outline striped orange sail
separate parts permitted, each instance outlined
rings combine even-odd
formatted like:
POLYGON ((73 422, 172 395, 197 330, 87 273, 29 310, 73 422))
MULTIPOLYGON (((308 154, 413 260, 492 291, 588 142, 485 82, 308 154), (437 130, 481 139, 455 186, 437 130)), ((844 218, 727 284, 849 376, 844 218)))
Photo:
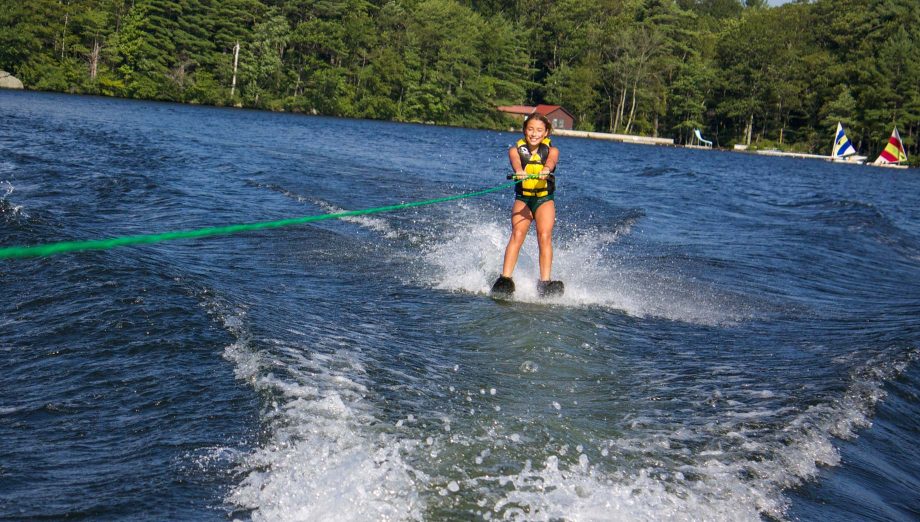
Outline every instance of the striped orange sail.
POLYGON ((908 158, 898 131, 896 127, 895 127, 890 137, 887 145, 880 155, 875 161, 874 164, 878 165, 885 164, 899 164, 907 161, 908 158))

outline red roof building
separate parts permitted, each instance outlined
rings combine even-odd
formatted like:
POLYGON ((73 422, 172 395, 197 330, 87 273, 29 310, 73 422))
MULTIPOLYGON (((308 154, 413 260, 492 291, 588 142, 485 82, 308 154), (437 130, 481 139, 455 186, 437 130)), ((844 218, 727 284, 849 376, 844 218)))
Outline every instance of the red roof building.
POLYGON ((547 117, 554 129, 573 129, 574 125, 574 116, 561 106, 541 104, 536 106, 525 106, 521 105, 511 106, 501 106, 497 107, 498 110, 507 114, 520 115, 522 118, 535 112, 540 113, 547 117))

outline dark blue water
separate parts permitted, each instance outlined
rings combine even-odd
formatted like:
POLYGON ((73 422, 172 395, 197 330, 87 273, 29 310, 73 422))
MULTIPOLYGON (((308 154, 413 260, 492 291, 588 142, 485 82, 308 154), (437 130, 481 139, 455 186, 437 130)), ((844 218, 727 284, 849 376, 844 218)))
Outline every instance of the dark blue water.
MULTIPOLYGON (((518 295, 514 303, 493 302, 485 292, 498 273, 509 226, 510 193, 395 212, 237 235, 0 263, 0 519, 350 520, 913 520, 920 516, 920 206, 918 173, 801 160, 557 138, 561 152, 554 275, 566 282, 566 297, 549 303, 536 298, 536 246, 529 237, 516 272, 518 295)), ((440 197, 505 183, 506 151, 516 134, 44 94, 0 91, 0 247, 280 219, 440 197)))

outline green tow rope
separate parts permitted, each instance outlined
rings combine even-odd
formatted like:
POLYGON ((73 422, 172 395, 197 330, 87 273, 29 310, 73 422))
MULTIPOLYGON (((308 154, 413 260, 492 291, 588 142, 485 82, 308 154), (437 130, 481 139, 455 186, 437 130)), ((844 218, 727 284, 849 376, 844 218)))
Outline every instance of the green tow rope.
POLYGON ((387 212, 475 197, 502 190, 513 186, 523 180, 515 181, 480 191, 426 200, 372 208, 262 222, 159 233, 117 237, 110 239, 60 242, 30 246, 19 246, 0 248, 0 259, 8 259, 50 256, 56 254, 92 250, 106 250, 122 246, 141 244, 150 244, 173 240, 197 238, 234 234, 242 232, 283 227, 333 219, 387 212))

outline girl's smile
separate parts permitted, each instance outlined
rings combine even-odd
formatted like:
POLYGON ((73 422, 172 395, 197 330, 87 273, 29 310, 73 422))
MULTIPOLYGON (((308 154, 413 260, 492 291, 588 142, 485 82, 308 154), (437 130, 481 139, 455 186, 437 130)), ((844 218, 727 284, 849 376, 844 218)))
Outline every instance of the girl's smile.
POLYGON ((539 147, 539 146, 542 141, 548 134, 547 128, 541 121, 534 119, 529 122, 525 130, 525 137, 528 147, 532 151, 539 147))

